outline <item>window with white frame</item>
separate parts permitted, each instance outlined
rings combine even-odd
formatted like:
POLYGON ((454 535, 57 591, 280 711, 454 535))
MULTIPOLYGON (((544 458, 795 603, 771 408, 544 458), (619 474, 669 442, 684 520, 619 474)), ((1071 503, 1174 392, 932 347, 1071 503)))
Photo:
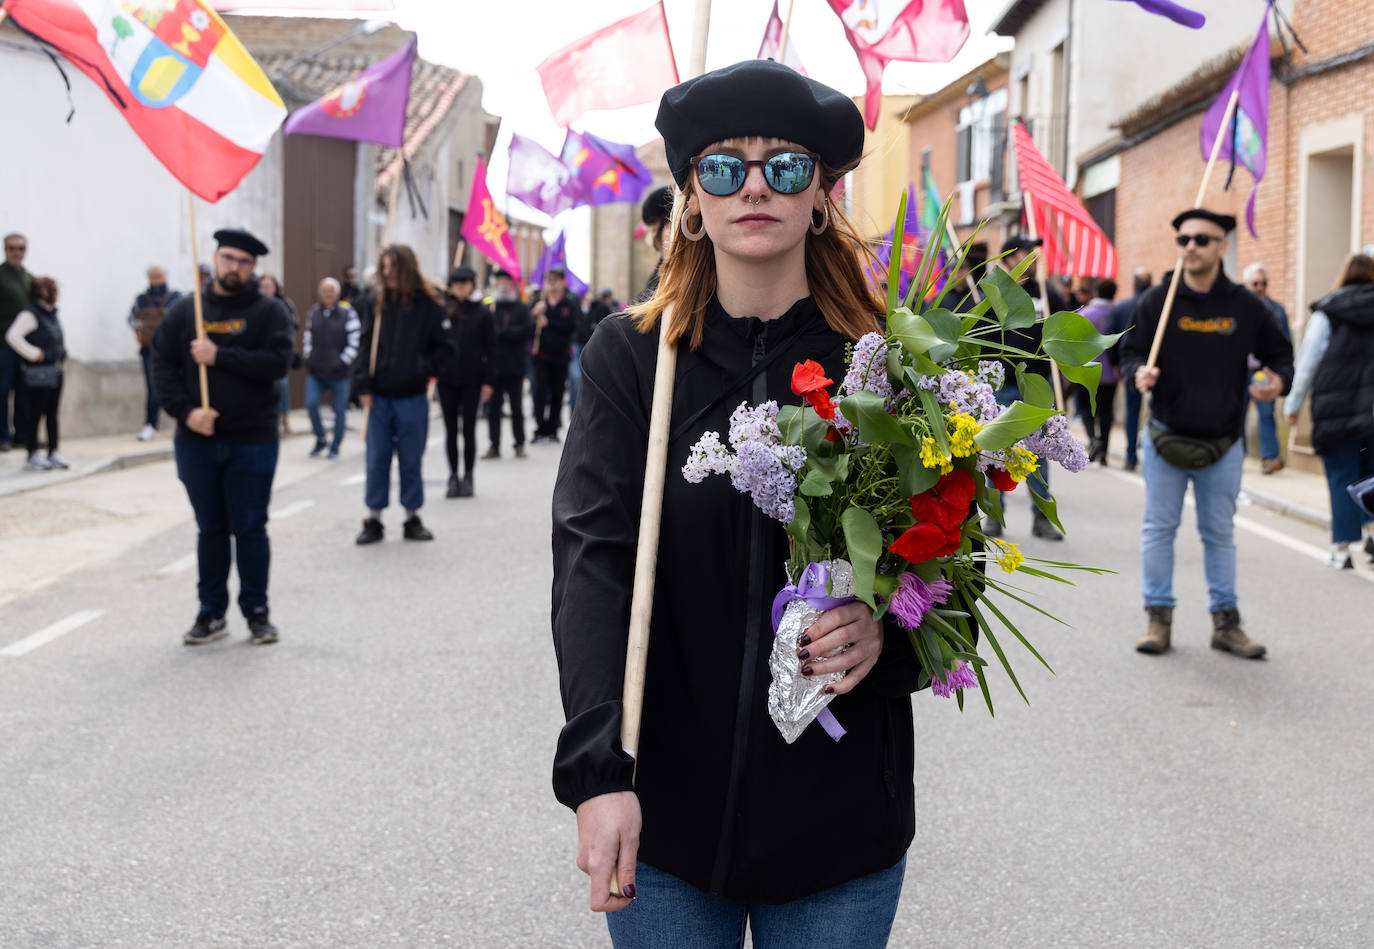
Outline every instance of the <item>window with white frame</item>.
POLYGON ((1000 88, 984 97, 973 101, 961 108, 956 133, 956 181, 960 183, 968 181, 983 181, 991 178, 996 153, 1004 141, 1008 98, 1007 88, 1000 88))

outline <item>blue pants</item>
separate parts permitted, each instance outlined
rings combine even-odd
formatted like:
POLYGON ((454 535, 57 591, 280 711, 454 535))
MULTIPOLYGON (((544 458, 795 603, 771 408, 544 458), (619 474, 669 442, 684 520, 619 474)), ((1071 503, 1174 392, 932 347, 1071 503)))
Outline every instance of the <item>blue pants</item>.
POLYGON ((272 483, 278 456, 279 443, 224 444, 194 436, 179 436, 173 441, 178 476, 184 485, 193 508, 199 532, 197 549, 199 573, 198 590, 201 611, 223 616, 230 604, 227 583, 231 562, 237 560, 240 588, 238 603, 245 617, 254 609, 266 607, 270 559, 269 539, 266 530, 272 483))
POLYGON ((1209 592, 1209 611, 1236 608, 1236 551, 1233 522, 1242 475, 1244 448, 1238 439, 1221 459, 1203 469, 1189 470, 1169 464, 1158 455, 1147 432, 1142 447, 1145 488, 1145 510, 1141 546, 1144 606, 1175 606, 1172 584, 1174 561, 1174 543, 1189 481, 1193 486, 1198 530, 1202 540, 1204 572, 1209 592))
POLYGON ((581 346, 573 343, 572 350, 572 356, 567 369, 567 380, 568 400, 570 417, 575 408, 580 380, 580 358, 581 346))
POLYGON ((1271 459, 1280 457, 1280 448, 1277 433, 1274 402, 1261 402, 1249 397, 1247 401, 1254 404, 1257 414, 1257 425, 1261 459, 1271 459))
POLYGON ((288 415, 291 409, 290 398, 290 379, 289 374, 276 381, 276 391, 279 401, 279 410, 280 414, 283 418, 288 415))
POLYGON ((1374 474, 1374 437, 1362 443, 1353 443, 1330 448, 1320 453, 1328 483, 1331 512, 1331 528, 1332 542, 1336 544, 1349 544, 1360 540, 1362 524, 1374 523, 1374 517, 1364 512, 1349 495, 1346 489, 1350 484, 1374 474))
POLYGON ((20 440, 27 430, 27 391, 19 381, 20 367, 23 361, 16 352, 0 339, 0 441, 9 442, 20 440), (10 399, 13 392, 13 411, 11 428, 10 399))
POLYGON ((366 441, 366 468, 365 505, 372 510, 382 510, 388 506, 391 461, 394 453, 397 460, 400 482, 399 502, 408 511, 418 510, 423 504, 422 458, 426 445, 429 415, 428 400, 425 393, 396 399, 374 396, 368 426, 366 441))
POLYGON ((145 347, 140 349, 140 354, 146 386, 145 419, 146 424, 156 429, 159 416, 159 404, 152 379, 151 368, 151 352, 150 348, 145 347))
POLYGON ((1139 429, 1143 394, 1137 390, 1132 380, 1124 380, 1125 390, 1125 415, 1124 424, 1126 439, 1126 461, 1128 465, 1135 466, 1138 462, 1139 429))
POLYGON ((332 441, 330 447, 331 452, 337 453, 341 445, 346 428, 346 415, 350 390, 350 378, 346 377, 330 379, 316 376, 311 373, 306 379, 306 406, 317 444, 325 444, 326 432, 321 416, 320 409, 323 394, 326 390, 330 393, 334 416, 334 428, 332 441))
POLYGON ((635 866, 636 899, 624 909, 606 915, 614 949, 646 949, 668 947, 699 949, 738 949, 744 945, 746 924, 752 931, 754 949, 881 949, 887 945, 902 888, 906 857, 892 867, 781 905, 733 903, 718 899, 669 874, 641 862, 635 866))

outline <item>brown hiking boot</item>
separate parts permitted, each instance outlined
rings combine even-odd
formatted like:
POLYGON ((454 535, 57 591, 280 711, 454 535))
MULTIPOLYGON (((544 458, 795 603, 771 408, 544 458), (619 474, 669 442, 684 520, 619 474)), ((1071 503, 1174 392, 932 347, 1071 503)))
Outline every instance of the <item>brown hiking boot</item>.
POLYGON ((1214 628, 1211 644, 1212 648, 1227 651, 1242 657, 1255 659, 1263 657, 1267 651, 1265 646, 1250 639, 1241 628, 1239 611, 1235 609, 1213 611, 1212 616, 1214 628))
POLYGON ((1162 606, 1147 606, 1146 610, 1148 621, 1147 629, 1137 641, 1135 648, 1139 652, 1149 654, 1162 654, 1170 649, 1171 631, 1173 608, 1162 606))
POLYGON ((514 454, 516 458, 526 458, 527 454, 523 444, 517 444, 514 448, 514 454))

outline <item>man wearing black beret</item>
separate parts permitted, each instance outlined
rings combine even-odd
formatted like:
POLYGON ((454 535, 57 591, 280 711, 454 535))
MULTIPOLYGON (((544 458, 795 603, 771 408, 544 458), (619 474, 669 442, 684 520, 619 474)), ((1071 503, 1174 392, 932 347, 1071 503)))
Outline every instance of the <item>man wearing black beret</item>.
POLYGON ((1149 624, 1135 646, 1140 653, 1159 654, 1170 649, 1174 599, 1172 583, 1175 538, 1188 485, 1192 481, 1213 627, 1211 647, 1249 658, 1261 658, 1267 649, 1243 632, 1238 606, 1233 518, 1241 483, 1243 448, 1241 440, 1248 393, 1260 402, 1270 402, 1290 387, 1293 377, 1293 351, 1264 302, 1227 278, 1221 261, 1236 218, 1196 207, 1173 218, 1183 275, 1165 329, 1156 366, 1146 366, 1167 295, 1168 278, 1142 295, 1135 309, 1135 327, 1121 345, 1122 372, 1141 392, 1150 392, 1150 421, 1141 452, 1146 490, 1146 504, 1141 544, 1144 602, 1149 624), (1265 367, 1249 379, 1247 356, 1253 352, 1265 367))
POLYGON ((269 252, 263 242, 245 230, 227 229, 215 232, 214 280, 201 291, 205 335, 197 335, 194 297, 188 293, 172 305, 152 340, 152 377, 160 405, 178 421, 174 445, 178 473, 193 508, 198 526, 199 612, 183 639, 187 645, 203 644, 226 636, 229 567, 236 558, 240 583, 238 602, 255 644, 276 643, 279 633, 269 620, 267 589, 270 553, 267 531, 267 512, 278 453, 278 403, 274 383, 286 375, 294 346, 287 310, 278 298, 260 295, 253 275, 257 259, 269 252), (209 407, 202 407, 200 368, 205 367, 209 407))

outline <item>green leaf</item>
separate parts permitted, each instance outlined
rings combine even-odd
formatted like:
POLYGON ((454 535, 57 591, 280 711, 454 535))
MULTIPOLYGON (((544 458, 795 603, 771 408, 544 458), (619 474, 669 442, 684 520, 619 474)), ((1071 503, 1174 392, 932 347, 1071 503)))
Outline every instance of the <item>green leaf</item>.
POLYGON ((1060 521, 1057 512, 1057 502, 1052 498, 1042 498, 1032 490, 1031 496, 1034 503, 1039 510, 1063 533, 1067 533, 1060 521))
POLYGON ((794 498, 794 516, 792 520, 786 527, 786 531, 792 538, 798 550, 802 551, 803 555, 802 559, 803 563, 809 562, 807 546, 807 536, 810 525, 810 512, 805 502, 800 498, 794 498))
POLYGON ((870 513, 856 506, 849 506, 840 518, 848 554, 848 558, 853 567, 854 595, 871 607, 875 609, 874 590, 876 564, 882 553, 882 535, 875 520, 870 513))
POLYGON ((1054 409, 1055 405, 1054 393, 1051 384, 1044 376, 1034 373, 1025 372, 1018 366, 1016 373, 1017 384, 1023 401, 1036 407, 1054 409))
POLYGON ((944 456, 949 457, 950 453, 947 428, 937 400, 932 392, 920 388, 917 393, 932 430, 931 433, 944 456))
POLYGON ((1051 674, 1055 674, 1053 669, 1040 653, 1035 649, 1014 624, 1010 622, 991 599, 984 596, 983 600, 989 609, 999 620, 1022 644, 1051 674))
POLYGON ((976 499, 979 506, 987 515, 1005 527, 1005 518, 1001 501, 1001 492, 983 475, 976 476, 978 486, 976 499))
POLYGON ((824 420, 808 405, 788 405, 780 408, 778 415, 778 424, 784 440, 788 445, 801 445, 807 450, 808 456, 816 454, 829 444, 825 440, 825 433, 831 424, 824 420))
POLYGON ((915 445, 914 439, 885 409, 883 396, 864 389, 843 399, 839 404, 841 411, 847 419, 858 427, 861 439, 869 444, 883 442, 895 444, 915 445))
POLYGON ((953 356, 957 351, 962 334, 962 322, 959 317, 947 310, 941 309, 933 309, 922 313, 923 317, 943 344, 932 347, 928 352, 929 358, 936 362, 940 362, 953 356))
MULTIPOLYGON (((970 609, 979 623, 984 637, 992 648, 1000 663, 1025 703, 1029 706, 1029 701, 1016 676, 1001 646, 992 630, 991 625, 985 621, 974 602, 970 597, 969 602, 970 609)), ((996 614, 996 607, 985 597, 979 597, 993 610, 996 614)), ((1006 624, 1006 620, 1002 619, 1002 623, 1006 624)))
POLYGON ((991 302, 991 307, 998 317, 999 325, 1006 331, 1026 328, 1036 323, 1036 311, 1033 299, 1007 272, 999 267, 989 267, 986 275, 979 283, 979 287, 991 302))
POLYGON ((824 473, 816 469, 811 469, 800 484, 800 493, 807 497, 830 496, 833 492, 831 481, 824 473))
POLYGON ((1083 366, 1090 362, 1118 340, 1121 334, 1101 335, 1087 318, 1078 313, 1060 312, 1051 315, 1045 320, 1043 328, 1043 348, 1048 355, 1062 366, 1083 366))
POLYGON ((999 416, 980 430, 974 439, 979 448, 986 451, 993 451, 1007 448, 1039 429, 1048 419, 1058 413, 1053 409, 1029 405, 1021 401, 1015 401, 999 416))
POLYGON ((899 235, 905 232, 906 211, 908 195, 904 190, 899 200, 896 220, 892 232, 894 246, 890 249, 889 269, 887 287, 887 310, 889 314, 897 309, 897 305, 901 266, 901 253, 896 244, 899 235))
POLYGON ((925 354, 933 347, 940 345, 941 341, 927 321, 904 307, 890 312, 888 318, 888 334, 899 341, 906 352, 913 356, 925 354))
POLYGON ((922 493, 935 485, 939 477, 938 470, 927 468, 921 463, 918 448, 904 445, 893 445, 893 455, 897 463, 902 493, 909 497, 922 493))
POLYGON ((1059 365, 1061 373, 1069 380, 1084 386, 1089 394, 1092 414, 1096 415, 1096 397, 1101 375, 1102 367, 1100 363, 1094 362, 1081 367, 1066 365, 1059 365))

